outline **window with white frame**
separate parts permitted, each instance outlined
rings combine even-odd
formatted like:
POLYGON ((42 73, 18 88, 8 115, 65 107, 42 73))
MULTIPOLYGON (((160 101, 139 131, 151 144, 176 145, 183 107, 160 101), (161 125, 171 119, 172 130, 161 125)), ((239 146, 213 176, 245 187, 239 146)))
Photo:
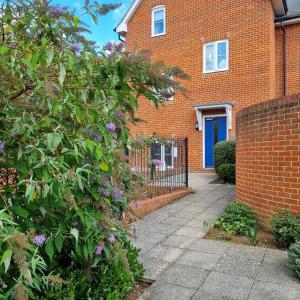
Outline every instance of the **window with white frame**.
POLYGON ((210 43, 204 44, 203 49, 203 72, 206 73, 225 71, 229 69, 229 44, 228 40, 221 40, 223 41, 218 41, 210 43))
POLYGON ((165 6, 159 6, 152 9, 152 37, 164 35, 165 33, 166 27, 166 20, 165 22, 166 17, 166 13, 165 6))

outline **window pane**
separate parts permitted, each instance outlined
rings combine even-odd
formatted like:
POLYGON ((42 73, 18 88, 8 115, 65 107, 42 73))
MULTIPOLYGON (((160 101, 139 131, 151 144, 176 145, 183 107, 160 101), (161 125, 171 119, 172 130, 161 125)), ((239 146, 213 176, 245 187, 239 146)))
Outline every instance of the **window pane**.
POLYGON ((205 47, 206 55, 206 63, 205 61, 206 66, 205 67, 206 71, 213 71, 214 69, 214 45, 208 45, 205 47))
POLYGON ((155 35, 164 33, 164 22, 163 20, 161 21, 155 21, 154 26, 154 33, 155 35))
POLYGON ((153 143, 155 144, 152 144, 152 159, 157 159, 161 160, 161 149, 162 145, 157 143, 153 143))
POLYGON ((154 21, 162 21, 164 18, 164 10, 157 10, 159 11, 155 11, 154 14, 154 21))
POLYGON ((162 8, 161 10, 155 11, 154 14, 154 33, 155 35, 164 33, 164 26, 165 28, 164 22, 165 24, 164 17, 164 11, 162 8))
POLYGON ((218 43, 217 53, 218 53, 217 63, 218 65, 218 69, 225 69, 227 66, 227 60, 226 62, 227 56, 227 51, 226 42, 221 42, 223 43, 218 43))

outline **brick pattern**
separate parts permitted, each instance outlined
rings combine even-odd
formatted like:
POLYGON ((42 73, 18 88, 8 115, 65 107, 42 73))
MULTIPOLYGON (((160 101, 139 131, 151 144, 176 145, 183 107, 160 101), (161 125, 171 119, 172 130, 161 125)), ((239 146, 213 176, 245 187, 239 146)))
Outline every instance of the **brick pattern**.
MULTIPOLYGON (((299 24, 290 26, 285 27, 286 33, 286 62, 287 90, 287 94, 294 94, 300 92, 300 26, 299 24)), ((278 97, 283 96, 283 34, 281 28, 277 28, 276 31, 276 96, 278 97)))
POLYGON ((269 0, 250 0, 246 2, 242 0, 210 0, 206 1, 192 0, 187 3, 183 1, 165 0, 144 0, 128 24, 128 32, 126 36, 126 45, 128 49, 150 49, 153 60, 161 60, 170 65, 178 66, 191 76, 191 80, 183 83, 188 91, 187 95, 175 95, 174 100, 157 110, 154 106, 144 99, 139 99, 140 109, 137 116, 144 121, 139 123, 133 129, 134 133, 140 132, 149 135, 155 132, 159 135, 174 137, 189 137, 189 166, 191 171, 202 171, 202 148, 202 133, 195 130, 196 115, 192 105, 219 102, 235 102, 236 105, 233 110, 233 127, 228 137, 235 135, 235 118, 237 111, 252 104, 261 102, 275 97, 275 32, 273 11, 269 0), (203 44, 222 39, 229 39, 229 71, 209 74, 203 74, 203 44), (162 4, 166 6, 166 35, 158 37, 151 37, 151 11, 153 7, 162 4))
POLYGON ((300 211, 300 94, 298 94, 265 102, 246 108, 238 113, 237 118, 237 143, 236 147, 237 155, 237 200, 253 207, 256 212, 262 221, 268 220, 276 209, 283 208, 287 208, 294 212, 300 211))
POLYGON ((167 205, 179 199, 180 199, 189 194, 193 192, 191 188, 182 188, 170 193, 150 198, 130 203, 130 210, 126 218, 128 221, 132 217, 142 217, 152 212, 157 210, 162 207, 167 205))

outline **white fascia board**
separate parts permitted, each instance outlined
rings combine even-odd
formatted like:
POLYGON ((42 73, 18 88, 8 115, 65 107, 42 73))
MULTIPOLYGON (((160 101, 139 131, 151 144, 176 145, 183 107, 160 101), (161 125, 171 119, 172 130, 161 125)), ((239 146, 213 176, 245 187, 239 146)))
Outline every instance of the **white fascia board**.
POLYGON ((125 14, 121 21, 117 26, 115 29, 116 32, 122 35, 124 35, 127 31, 127 25, 130 20, 134 14, 136 10, 142 1, 143 0, 134 0, 133 2, 125 14))

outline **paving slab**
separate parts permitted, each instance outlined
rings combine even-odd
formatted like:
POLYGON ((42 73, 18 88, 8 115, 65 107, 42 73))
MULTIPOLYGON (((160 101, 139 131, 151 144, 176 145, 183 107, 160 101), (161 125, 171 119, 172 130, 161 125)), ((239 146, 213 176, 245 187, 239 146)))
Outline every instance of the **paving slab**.
POLYGON ((201 269, 189 266, 175 264, 170 267, 164 274, 164 275, 161 280, 165 282, 185 287, 194 289, 198 289, 202 284, 207 277, 209 273, 209 271, 204 269, 201 269))
POLYGON ((192 300, 230 300, 231 298, 223 296, 220 294, 215 294, 205 291, 199 290, 192 298, 192 300))
POLYGON ((190 300, 193 295, 196 291, 193 289, 191 289, 171 284, 164 283, 161 283, 157 284, 153 284, 143 295, 139 297, 139 300, 190 300))
POLYGON ((266 250, 266 248, 257 247, 249 246, 245 245, 231 244, 231 246, 227 248, 226 255, 236 257, 247 257, 261 262, 263 260, 266 250))
POLYGON ((180 248, 183 249, 188 249, 189 245, 193 243, 194 242, 196 238, 195 237, 191 237, 176 235, 172 235, 162 241, 162 245, 167 245, 180 248))
POLYGON ((201 213, 194 211, 181 211, 177 213, 176 213, 173 215, 171 216, 178 218, 184 218, 191 219, 195 217, 201 213))
POLYGON ((163 245, 159 244, 160 245, 156 245, 145 254, 145 256, 154 259, 159 259, 172 263, 176 261, 184 252, 186 250, 170 246, 163 245))
POLYGON ((199 239, 190 244, 187 248, 190 250, 208 253, 212 254, 223 255, 226 251, 228 247, 228 243, 215 241, 211 240, 201 239, 199 239))
POLYGON ((257 275, 261 265, 261 262, 250 257, 239 257, 227 256, 223 256, 214 267, 214 271, 223 272, 221 273, 226 273, 238 276, 246 277, 254 279, 257 275))
POLYGON ((191 220, 188 218, 182 218, 171 216, 166 219, 159 222, 161 222, 161 223, 177 225, 183 225, 189 222, 191 220))
POLYGON ((138 234, 137 238, 140 240, 147 241, 145 242, 152 243, 158 243, 165 239, 167 236, 167 234, 160 233, 148 231, 144 231, 139 234, 138 234))
MULTIPOLYGON (((288 267, 274 264, 263 263, 259 271, 257 276, 257 280, 273 283, 281 285, 286 285, 298 287, 300 286, 300 280, 296 278, 294 272, 290 269, 288 267)), ((300 300, 300 296, 299 294, 299 298, 300 300)))
POLYGON ((144 278, 148 280, 157 280, 166 269, 171 265, 171 263, 160 259, 149 258, 145 258, 141 257, 140 260, 143 264, 145 268, 145 271, 144 278))
POLYGON ((300 287, 298 288, 293 287, 289 286, 275 284, 261 281, 256 281, 251 291, 249 298, 249 300, 283 300, 281 299, 290 300, 299 300, 300 298, 300 287))
POLYGON ((190 250, 186 252, 176 261, 176 264, 181 264, 195 267, 205 269, 212 270, 217 263, 220 259, 222 255, 218 255, 212 254, 196 251, 190 251, 190 250))
POLYGON ((156 223, 154 224, 148 228, 143 228, 143 231, 163 233, 164 234, 169 234, 173 233, 179 229, 180 227, 180 225, 170 224, 160 223, 156 223))
POLYGON ((287 251, 278 250, 274 249, 266 249, 265 255, 263 261, 265 263, 279 265, 288 267, 288 258, 287 251))
POLYGON ((243 300, 247 299, 251 289, 254 282, 251 278, 236 276, 229 274, 222 273, 216 272, 211 272, 206 279, 203 284, 200 288, 201 291, 205 291, 210 293, 216 297, 220 296, 226 299, 243 300))
POLYGON ((205 235, 205 231, 204 231, 197 227, 184 226, 174 232, 174 235, 180 235, 190 237, 201 237, 205 235))

